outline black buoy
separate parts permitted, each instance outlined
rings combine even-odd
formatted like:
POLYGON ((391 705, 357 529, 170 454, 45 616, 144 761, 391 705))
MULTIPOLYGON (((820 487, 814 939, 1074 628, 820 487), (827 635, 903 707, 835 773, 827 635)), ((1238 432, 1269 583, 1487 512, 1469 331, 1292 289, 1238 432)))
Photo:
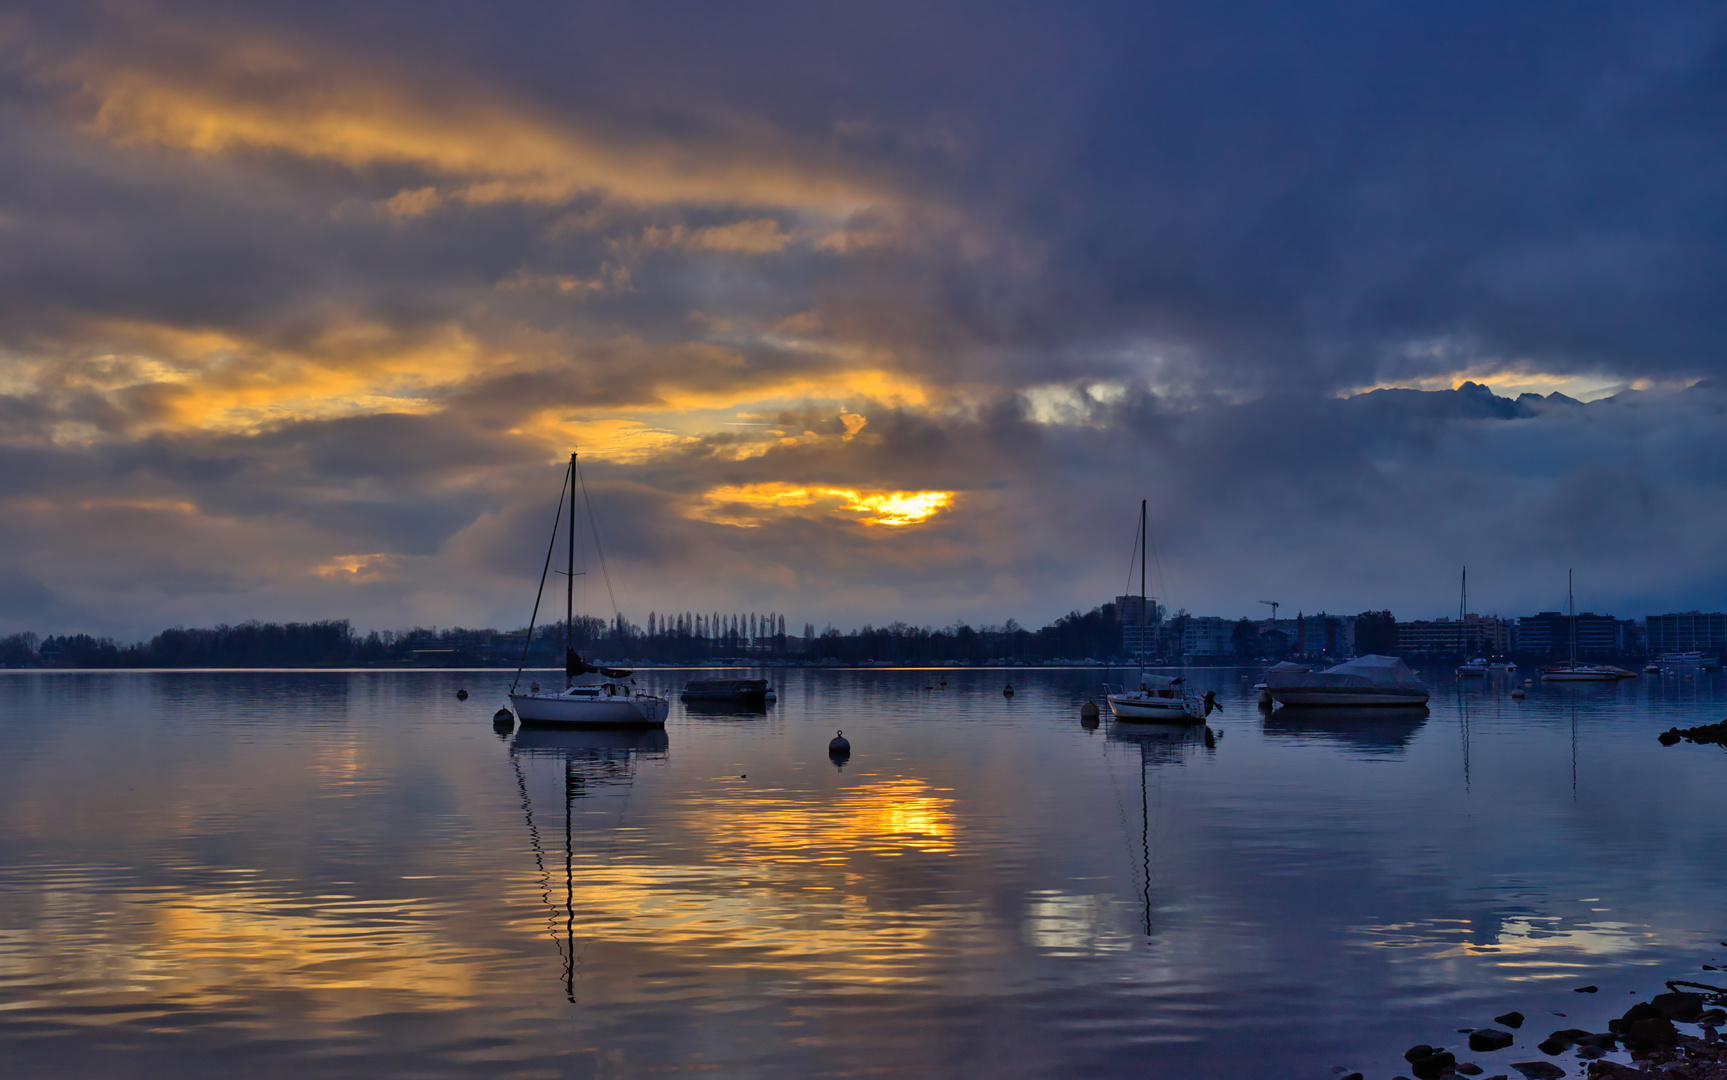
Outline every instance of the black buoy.
POLYGON ((469 696, 468 692, 464 688, 458 690, 456 697, 458 700, 463 701, 467 700, 469 696))
POLYGON ((1083 704, 1080 711, 1082 719, 1088 719, 1095 720, 1100 716, 1100 712, 1099 708, 1094 701, 1089 700, 1083 704))
POLYGON ((843 730, 836 731, 836 736, 829 742, 828 751, 831 757, 848 757, 851 750, 850 742, 843 735, 843 730))
POLYGON ((493 722, 495 728, 507 729, 514 726, 515 718, 512 712, 506 708, 501 708, 493 715, 493 722))
POLYGON ((1015 692, 1010 682, 1004 687, 1003 696, 1009 698, 1013 697, 1015 692))

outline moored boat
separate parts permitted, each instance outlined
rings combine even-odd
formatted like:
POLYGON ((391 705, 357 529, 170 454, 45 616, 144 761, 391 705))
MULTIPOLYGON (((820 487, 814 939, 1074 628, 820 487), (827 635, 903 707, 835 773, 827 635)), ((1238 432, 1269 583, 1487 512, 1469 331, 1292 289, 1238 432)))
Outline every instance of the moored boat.
POLYGON ((1145 670, 1145 652, 1149 599, 1146 586, 1146 552, 1148 540, 1147 500, 1142 500, 1139 528, 1141 575, 1139 646, 1137 650, 1140 667, 1138 690, 1128 690, 1122 686, 1105 683, 1104 687, 1106 700, 1113 716, 1119 721, 1189 724, 1203 722, 1211 706, 1210 701, 1187 692, 1182 678, 1148 674, 1145 670))
POLYGON ((1285 706, 1425 706, 1430 692, 1399 658, 1370 654, 1321 671, 1314 671, 1307 665, 1285 662, 1268 669, 1265 679, 1268 694, 1285 706))
POLYGON ((581 480, 576 453, 572 453, 561 492, 559 505, 523 652, 509 695, 511 705, 522 724, 567 727, 663 727, 670 709, 667 700, 636 688, 631 670, 591 665, 574 647, 573 583, 575 578, 576 492, 581 480), (569 501, 566 582, 565 654, 565 686, 561 692, 545 692, 534 682, 526 694, 516 691, 533 637, 533 629, 555 545, 566 493, 569 501))
POLYGON ((771 689, 767 679, 740 678, 736 679, 705 679, 688 681, 681 694, 682 701, 691 702, 764 703, 770 699, 771 689))

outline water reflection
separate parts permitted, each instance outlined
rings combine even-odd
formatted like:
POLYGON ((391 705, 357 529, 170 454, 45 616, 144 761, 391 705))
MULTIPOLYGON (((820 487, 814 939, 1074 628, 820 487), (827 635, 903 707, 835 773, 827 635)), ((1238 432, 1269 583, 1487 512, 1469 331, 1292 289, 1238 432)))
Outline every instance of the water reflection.
POLYGON ((744 720, 765 718, 769 712, 769 704, 764 701, 739 700, 735 701, 712 701, 690 700, 681 702, 684 714, 694 717, 739 719, 744 720))
POLYGON ((567 1001, 576 1004, 575 977, 577 959, 575 894, 576 890, 574 808, 577 801, 604 792, 605 788, 629 785, 639 757, 665 758, 670 739, 664 729, 599 729, 589 730, 524 727, 519 731, 510 751, 523 813, 544 901, 551 915, 550 930, 562 964, 562 984, 567 1001), (551 757, 562 762, 563 849, 562 854, 562 906, 555 899, 553 864, 549 862, 520 758, 551 757))
POLYGON ((1269 737, 1288 739, 1315 739, 1339 743, 1358 753, 1369 755, 1402 755, 1414 737, 1426 723, 1429 713, 1427 707, 1337 707, 1306 706, 1280 708, 1264 717, 1261 726, 1269 737))

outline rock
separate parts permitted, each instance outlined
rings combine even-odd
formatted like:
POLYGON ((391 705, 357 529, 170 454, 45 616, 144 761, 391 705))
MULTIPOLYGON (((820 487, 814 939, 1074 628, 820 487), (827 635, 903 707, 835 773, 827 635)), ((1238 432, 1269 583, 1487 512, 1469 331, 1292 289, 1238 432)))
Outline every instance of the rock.
POLYGON ((1574 992, 1581 993, 1598 993, 1598 987, 1594 985, 1589 985, 1581 987, 1574 988, 1574 992))
POLYGON ((1703 1025, 1712 1026, 1719 1026, 1727 1022, 1727 1012, 1720 1009, 1710 1009, 1703 1013, 1696 1022, 1703 1025))
POLYGON ((1406 1050, 1403 1056, 1406 1061, 1413 1062, 1418 1059, 1430 1056, 1436 1052, 1438 1048, 1425 1044, 1417 1044, 1406 1050))
POLYGON ((1456 1069, 1457 1073, 1468 1076, 1477 1076, 1484 1072, 1483 1068, 1471 1062, 1466 1062, 1458 1065, 1456 1069))
POLYGON ((1562 1053, 1570 1048, 1571 1044, 1563 1040, 1550 1038, 1537 1043, 1537 1049, 1550 1056, 1555 1056, 1562 1053))
POLYGON ((1499 1050, 1512 1045, 1516 1039, 1508 1032, 1486 1027, 1470 1033, 1468 1043, 1470 1050, 1477 1052, 1487 1052, 1499 1050))
POLYGON ((1597 1061, 1589 1063, 1587 1075, 1591 1080, 1629 1080, 1648 1076, 1643 1072, 1618 1063, 1606 1061, 1597 1061))
POLYGON ((1528 1080, 1556 1080, 1567 1075, 1564 1069, 1551 1063, 1543 1061, 1531 1061, 1533 1062, 1513 1063, 1512 1067, 1521 1073, 1528 1080))
POLYGON ((1366 1080, 1361 1072, 1354 1072, 1338 1078, 1338 1080, 1366 1080))
POLYGON ((1664 746, 1671 746, 1680 742, 1682 737, 1676 727, 1659 734, 1658 739, 1659 743, 1664 746))
POLYGON ((1677 991, 1658 995, 1652 998, 1650 1003, 1669 1020, 1694 1024, 1703 1013, 1704 997, 1699 993, 1677 991))
POLYGON ((1456 1059, 1452 1053, 1443 1050, 1411 1062, 1411 1068, 1417 1080, 1438 1080, 1455 1071, 1456 1059))
POLYGON ((1654 1019, 1644 1019, 1628 1022, 1619 1033, 1628 1050, 1635 1051, 1671 1047, 1678 1042, 1678 1033, 1670 1020, 1663 1017, 1654 1019))
POLYGON ((1617 1036, 1612 1033, 1591 1033, 1578 1036, 1574 1041, 1581 1046, 1586 1046, 1602 1050, 1611 1050, 1615 1048, 1617 1041, 1617 1036))
POLYGON ((1521 1027, 1525 1019, 1524 1015, 1519 1012, 1513 1011, 1493 1018, 1496 1023, 1503 1024, 1513 1029, 1517 1029, 1521 1027))

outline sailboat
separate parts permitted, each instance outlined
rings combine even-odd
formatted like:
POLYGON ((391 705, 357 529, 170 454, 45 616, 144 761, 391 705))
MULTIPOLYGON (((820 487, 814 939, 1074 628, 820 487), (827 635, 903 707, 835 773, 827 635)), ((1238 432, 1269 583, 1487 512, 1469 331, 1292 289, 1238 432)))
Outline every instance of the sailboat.
POLYGON ((1569 659, 1567 664, 1544 668, 1541 673, 1543 681, 1559 682, 1564 681, 1617 681, 1620 672, 1610 667, 1595 665, 1578 665, 1577 660, 1577 632, 1574 595, 1572 587, 1572 571, 1568 569, 1568 611, 1570 628, 1569 659))
POLYGON ((508 697, 522 725, 547 725, 565 727, 611 727, 630 726, 663 727, 670 709, 667 700, 636 689, 631 670, 591 665, 574 647, 573 586, 575 577, 576 489, 581 480, 576 452, 571 454, 540 585, 542 595, 566 492, 569 500, 566 582, 565 659, 565 687, 560 692, 543 692, 535 682, 528 693, 517 692, 531 639, 541 597, 537 594, 523 655, 508 697))
POLYGON ((1120 686, 1105 684, 1106 699, 1114 717, 1119 720, 1190 724, 1202 722, 1206 714, 1205 701, 1182 688, 1182 679, 1152 674, 1145 672, 1145 654, 1147 619, 1149 601, 1146 583, 1147 501, 1142 500, 1139 530, 1141 563, 1140 626, 1137 655, 1140 669, 1138 689, 1129 691, 1120 686))
MULTIPOLYGON (((1459 630, 1459 653, 1466 656, 1468 648, 1466 642, 1467 586, 1467 569, 1465 565, 1462 572, 1458 626, 1459 630)), ((1488 671, 1488 662, 1483 656, 1461 663, 1456 674, 1460 677, 1484 677, 1488 671)))

